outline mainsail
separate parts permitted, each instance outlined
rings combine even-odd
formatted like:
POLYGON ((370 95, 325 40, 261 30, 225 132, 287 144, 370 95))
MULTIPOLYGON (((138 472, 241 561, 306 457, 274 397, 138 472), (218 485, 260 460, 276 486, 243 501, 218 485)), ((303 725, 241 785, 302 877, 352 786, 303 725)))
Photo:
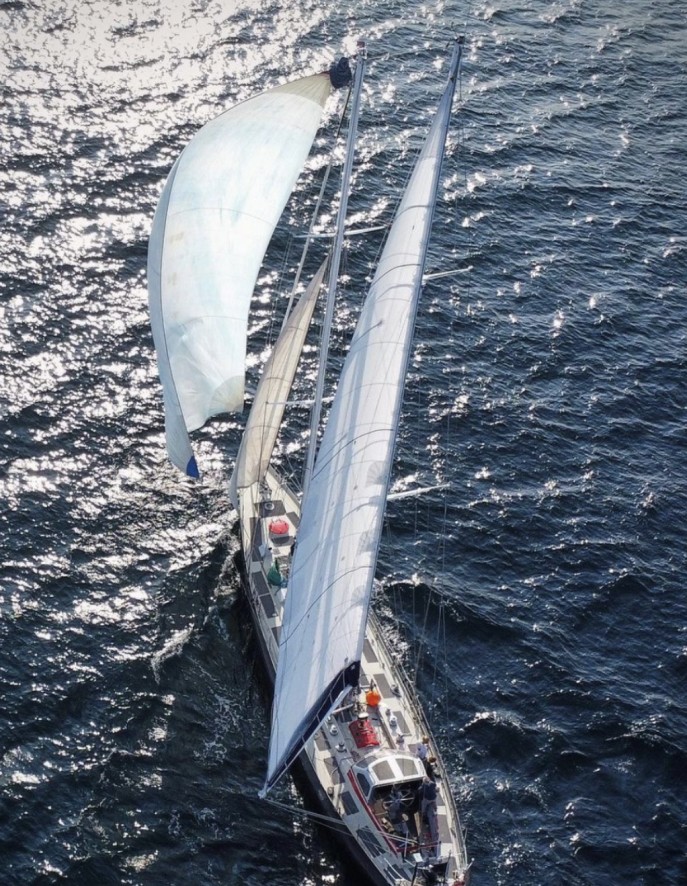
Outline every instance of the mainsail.
POLYGON ((451 61, 449 81, 392 226, 345 361, 311 479, 302 504, 301 521, 290 575, 280 640, 266 791, 276 783, 326 716, 357 682, 406 374, 430 230, 460 58, 460 44, 456 45, 451 61))
POLYGON ((270 90, 233 107, 204 126, 182 152, 169 175, 155 215, 149 243, 148 272, 150 315, 164 397, 167 450, 172 463, 191 476, 199 476, 188 433, 201 426, 210 416, 243 408, 247 320, 251 297, 267 245, 310 150, 331 88, 329 73, 306 77, 270 90))

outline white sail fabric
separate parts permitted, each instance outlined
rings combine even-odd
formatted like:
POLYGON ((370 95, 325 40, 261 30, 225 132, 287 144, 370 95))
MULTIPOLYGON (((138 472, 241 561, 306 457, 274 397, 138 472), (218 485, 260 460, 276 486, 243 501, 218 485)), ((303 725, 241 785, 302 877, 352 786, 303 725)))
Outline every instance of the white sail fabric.
POLYGON ((302 510, 301 521, 290 575, 281 635, 273 710, 273 722, 266 790, 274 784, 322 721, 357 681, 364 637, 415 318, 455 84, 459 55, 457 49, 452 58, 450 80, 395 218, 347 355, 302 510))
POLYGON ((167 446, 171 461, 184 471, 197 476, 188 434, 216 414, 243 408, 247 317, 252 293, 267 245, 312 145, 330 89, 328 73, 303 78, 268 91, 234 107, 205 125, 189 143, 172 169, 158 205, 150 237, 148 271, 150 314, 164 396, 167 446))
POLYGON ((267 470, 282 421, 287 398, 291 389, 327 264, 325 260, 292 311, 278 337, 272 352, 265 365, 246 424, 230 485, 230 496, 236 507, 238 499, 238 491, 262 480, 267 470))

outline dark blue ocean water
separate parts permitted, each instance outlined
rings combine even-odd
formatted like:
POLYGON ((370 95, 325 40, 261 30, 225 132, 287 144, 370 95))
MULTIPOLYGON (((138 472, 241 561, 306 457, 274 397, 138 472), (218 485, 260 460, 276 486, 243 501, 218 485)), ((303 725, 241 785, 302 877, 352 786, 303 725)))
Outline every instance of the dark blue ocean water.
MULTIPOLYGON (((397 489, 445 482, 447 489, 391 505, 380 573, 387 579, 376 603, 393 640, 420 664, 417 678, 461 806, 477 885, 674 886, 687 882, 687 607, 684 590, 687 457, 685 443, 687 28, 683 3, 429 1, 353 0, 348 4, 126 0, 0 1, 2 97, 0 112, 0 683, 0 883, 5 884, 356 884, 356 878, 319 829, 257 801, 268 740, 266 706, 232 561, 237 539, 225 487, 240 434, 241 419, 214 422, 199 437, 200 485, 181 479, 165 461, 161 399, 147 317, 145 266, 148 231, 161 185, 176 155, 199 126, 231 103, 289 75, 319 70, 365 33, 371 56, 352 209, 359 223, 387 221, 443 83, 443 45, 455 30, 467 33, 466 61, 435 225, 430 271, 460 270, 426 287, 396 472, 397 489)), ((336 322, 339 348, 351 327, 379 242, 373 235, 350 245, 348 289, 336 322)), ((254 373, 272 319, 262 297, 256 304, 254 373)), ((299 437, 281 452, 284 466, 303 455, 299 437)), ((275 288, 276 271, 267 267, 259 291, 275 288)), ((280 237, 297 219, 292 207, 280 237)))

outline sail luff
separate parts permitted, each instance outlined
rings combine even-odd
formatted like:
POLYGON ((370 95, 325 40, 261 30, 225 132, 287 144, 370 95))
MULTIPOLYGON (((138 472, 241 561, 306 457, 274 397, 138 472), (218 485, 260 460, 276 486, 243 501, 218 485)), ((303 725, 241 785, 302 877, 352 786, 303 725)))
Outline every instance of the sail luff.
POLYGON ((331 86, 327 72, 294 80, 234 106, 201 128, 180 155, 163 190, 150 237, 148 271, 150 313, 164 394, 166 438, 171 461, 184 471, 191 462, 192 455, 188 432, 200 427, 211 415, 243 409, 247 320, 251 297, 266 248, 312 145, 331 86))
POLYGON ((347 355, 302 510, 298 538, 290 574, 282 626, 273 711, 273 724, 266 789, 272 787, 300 742, 302 748, 304 723, 310 735, 339 700, 324 704, 332 685, 359 666, 369 605, 416 312, 460 56, 458 45, 451 60, 449 79, 434 120, 398 210, 347 355), (316 710, 320 719, 314 723, 308 719, 316 710))

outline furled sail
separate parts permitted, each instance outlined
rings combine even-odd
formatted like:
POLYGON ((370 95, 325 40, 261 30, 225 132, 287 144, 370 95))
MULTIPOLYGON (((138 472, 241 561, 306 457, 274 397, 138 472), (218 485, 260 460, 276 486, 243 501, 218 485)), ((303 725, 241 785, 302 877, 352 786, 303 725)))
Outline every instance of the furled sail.
POLYGON ((169 175, 155 215, 149 243, 148 272, 150 314, 164 397, 167 448, 171 462, 193 477, 198 473, 188 434, 215 414, 243 409, 247 320, 251 296, 267 245, 310 150, 331 87, 329 73, 302 78, 263 93, 232 108, 205 125, 184 149, 169 175))
POLYGON ((319 291, 322 285, 327 263, 325 260, 290 314, 265 365, 246 424, 230 485, 230 495, 235 506, 238 499, 238 491, 262 480, 268 467, 282 420, 287 398, 291 389, 319 291))
POLYGON ((396 215, 348 352, 302 508, 301 521, 290 574, 281 633, 266 791, 273 786, 323 720, 357 682, 363 643, 415 318, 460 56, 459 43, 451 60, 449 82, 396 215))

